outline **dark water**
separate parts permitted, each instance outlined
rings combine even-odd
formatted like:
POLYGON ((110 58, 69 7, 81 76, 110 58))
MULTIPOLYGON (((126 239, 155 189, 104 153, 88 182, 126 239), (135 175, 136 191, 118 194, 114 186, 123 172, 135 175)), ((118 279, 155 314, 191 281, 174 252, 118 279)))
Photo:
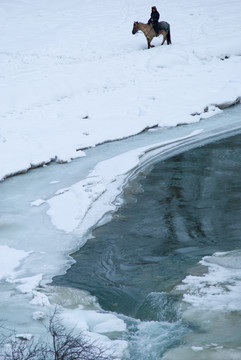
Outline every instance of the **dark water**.
POLYGON ((121 208, 110 222, 94 230, 94 238, 89 240, 79 251, 72 255, 76 262, 68 271, 66 275, 54 278, 54 285, 69 286, 87 290, 97 297, 103 309, 120 313, 146 321, 153 320, 161 320, 176 321, 175 305, 177 298, 169 293, 192 269, 203 256, 219 251, 227 251, 241 248, 241 223, 240 219, 241 203, 241 134, 233 137, 189 151, 156 164, 148 175, 138 178, 142 191, 135 192, 133 188, 126 189, 126 193, 132 193, 131 199, 121 208))

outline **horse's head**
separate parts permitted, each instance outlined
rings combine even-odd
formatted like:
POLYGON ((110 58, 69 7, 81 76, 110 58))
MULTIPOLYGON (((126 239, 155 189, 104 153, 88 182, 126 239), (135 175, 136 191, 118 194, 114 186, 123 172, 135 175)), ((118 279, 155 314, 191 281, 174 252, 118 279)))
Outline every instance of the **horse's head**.
POLYGON ((136 34, 139 29, 138 24, 138 22, 134 22, 132 32, 133 35, 136 34))

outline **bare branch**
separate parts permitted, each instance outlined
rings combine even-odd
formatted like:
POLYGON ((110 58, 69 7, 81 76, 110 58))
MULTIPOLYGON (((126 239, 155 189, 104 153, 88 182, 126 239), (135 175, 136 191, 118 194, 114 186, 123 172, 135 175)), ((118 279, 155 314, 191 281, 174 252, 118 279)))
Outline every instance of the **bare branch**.
POLYGON ((0 334, 0 360, 80 360, 114 360, 113 356, 107 354, 107 348, 103 348, 97 343, 85 338, 82 333, 75 333, 73 329, 68 331, 61 322, 58 309, 56 309, 50 318, 48 326, 46 327, 46 331, 50 336, 50 343, 43 341, 39 343, 33 338, 29 340, 17 337, 13 330, 11 336, 7 336, 3 334, 0 334))

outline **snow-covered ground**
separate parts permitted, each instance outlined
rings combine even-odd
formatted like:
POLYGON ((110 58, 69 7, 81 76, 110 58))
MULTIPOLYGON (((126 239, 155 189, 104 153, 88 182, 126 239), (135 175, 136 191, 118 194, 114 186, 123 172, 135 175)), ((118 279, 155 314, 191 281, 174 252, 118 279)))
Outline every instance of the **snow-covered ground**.
MULTIPOLYGON (((156 3, 162 19, 171 24, 172 45, 160 47, 161 39, 154 39, 155 48, 148 50, 146 40, 142 32, 134 36, 131 33, 134 20, 147 22, 153 2, 141 0, 104 0, 100 1, 74 0, 2 0, 0 6, 0 94, 0 181, 8 176, 51 161, 65 162, 85 155, 85 149, 110 140, 121 139, 139 133, 145 129, 157 126, 163 128, 200 121, 201 117, 212 121, 212 115, 220 113, 222 108, 241 100, 241 0, 211 0, 206 3, 202 1, 175 0, 165 3, 162 8, 156 3)), ((112 201, 121 188, 126 174, 138 164, 140 156, 147 150, 143 147, 98 164, 88 176, 69 188, 59 190, 60 196, 53 196, 49 200, 35 199, 30 204, 32 210, 42 204, 49 206, 48 213, 56 227, 69 233, 79 228, 83 235, 106 212, 113 209, 112 201), (101 207, 91 207, 100 199, 101 207)), ((35 273, 28 274, 17 270, 21 262, 31 258, 34 246, 9 243, 3 238, 0 244, 0 279, 4 284, 3 302, 9 303, 13 288, 23 294, 31 306, 49 306, 48 297, 35 289, 48 282, 56 269, 51 267, 42 274, 37 265, 35 273)), ((95 320, 88 314, 86 323, 79 326, 83 329, 106 334, 108 326, 114 331, 123 331, 124 323, 110 314, 105 314, 105 318, 96 315, 97 305, 93 305, 95 320)), ((34 318, 41 318, 45 314, 31 309, 34 318)), ((67 251, 75 250, 76 244, 66 245, 67 251)), ((69 318, 77 316, 84 318, 83 314, 71 314, 69 318)), ((61 244, 60 258, 66 249, 61 244)), ((88 304, 95 301, 86 296, 88 304)), ((80 313, 84 304, 75 311, 80 313)), ((119 343, 121 349, 126 346, 119 343)), ((0 212, 0 219, 5 215, 0 212)))
MULTIPOLYGON (((218 105, 235 101, 241 94, 241 5, 239 0, 213 0, 205 3, 202 1, 174 0, 158 7, 162 19, 171 23, 172 46, 159 46, 161 39, 155 39, 156 48, 147 51, 146 39, 142 33, 133 36, 131 32, 134 20, 146 22, 149 18, 152 2, 140 0, 109 1, 45 0, 36 1, 32 0, 2 0, 0 8, 0 26, 2 35, 0 39, 0 102, 0 180, 8 175, 54 159, 64 161, 84 155, 84 152, 78 150, 109 140, 126 137, 153 126, 174 126, 179 123, 198 121, 205 108, 211 105, 218 105)), ((215 112, 215 108, 211 107, 211 113, 215 112)))

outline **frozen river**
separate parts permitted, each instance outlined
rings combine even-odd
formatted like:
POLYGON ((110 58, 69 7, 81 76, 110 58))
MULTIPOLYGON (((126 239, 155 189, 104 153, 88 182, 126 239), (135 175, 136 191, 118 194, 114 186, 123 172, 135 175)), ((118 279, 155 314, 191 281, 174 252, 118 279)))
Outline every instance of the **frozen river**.
POLYGON ((228 351, 232 354, 233 350, 239 354, 240 336, 239 318, 241 309, 239 304, 241 279, 241 225, 240 221, 241 207, 241 175, 240 168, 241 154, 240 147, 241 135, 236 135, 180 154, 155 164, 152 170, 144 177, 139 178, 139 188, 133 184, 125 190, 126 203, 117 212, 111 221, 95 230, 91 239, 73 256, 76 262, 65 275, 54 279, 54 283, 61 286, 70 286, 88 291, 97 297, 103 309, 125 315, 128 326, 128 340, 131 345, 130 359, 160 359, 169 348, 184 342, 185 348, 178 349, 170 358, 191 358, 195 348, 199 349, 201 358, 211 359, 215 355, 222 359, 229 359, 228 351), (202 259, 206 267, 199 264, 202 259), (184 278, 187 285, 181 285, 184 278), (205 275, 208 268, 211 274, 205 275), (190 307, 183 306, 189 303, 190 307))
POLYGON ((239 180, 241 117, 239 104, 214 117, 202 120, 198 123, 174 128, 154 129, 124 140, 104 144, 86 151, 86 157, 67 164, 52 164, 6 180, 0 184, 1 197, 0 201, 1 251, 14 256, 19 255, 19 263, 1 277, 1 317, 12 327, 21 332, 42 333, 43 329, 40 319, 47 317, 57 303, 61 307, 65 322, 78 321, 79 329, 100 335, 103 341, 111 340, 120 350, 130 343, 130 356, 134 360, 143 356, 151 360, 163 355, 165 359, 188 358, 229 359, 232 353, 240 357, 239 338, 224 342, 226 332, 217 335, 217 319, 219 328, 240 330, 236 321, 240 313, 238 298, 241 274, 241 258, 239 250, 239 229, 238 224, 240 209, 238 199, 240 192, 239 180), (91 190, 94 194, 80 223, 64 232, 66 217, 72 211, 71 202, 66 203, 66 216, 56 218, 56 213, 63 208, 52 201, 74 190, 77 197, 80 196, 74 184, 88 180, 83 185, 102 186, 101 192, 91 190), (90 173, 103 163, 109 171, 113 159, 125 159, 129 165, 123 170, 123 161, 115 162, 119 178, 117 186, 108 193, 114 181, 94 183, 90 173), (74 257, 76 262, 64 277, 55 278, 55 284, 62 286, 48 286, 54 276, 63 274, 74 262, 70 254, 79 249, 86 241, 97 222, 105 223, 117 209, 114 220, 94 230, 94 236, 74 257), (207 304, 213 307, 207 316, 207 304), (221 318, 217 315, 217 309, 225 315, 221 318), (178 345, 177 349, 166 353, 168 349, 178 345), (134 151, 136 161, 129 160, 134 151), (126 201, 121 208, 123 196, 126 201), (103 191, 103 184, 109 189, 103 191), (223 253, 214 255, 218 250, 223 253), (102 193, 105 198, 101 203, 102 193))

